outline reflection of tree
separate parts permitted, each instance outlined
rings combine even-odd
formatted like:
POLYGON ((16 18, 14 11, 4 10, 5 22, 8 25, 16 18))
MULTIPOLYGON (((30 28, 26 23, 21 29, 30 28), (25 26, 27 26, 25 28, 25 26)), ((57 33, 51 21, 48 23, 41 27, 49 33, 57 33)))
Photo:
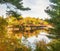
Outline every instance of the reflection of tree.
POLYGON ((7 31, 6 28, 7 28, 7 24, 8 24, 4 18, 0 17, 0 37, 5 35, 7 31))
MULTIPOLYGON (((13 28, 13 31, 11 30, 11 32, 18 35, 18 34, 21 34, 28 37, 39 34, 41 30, 44 30, 44 27, 49 24, 48 23, 42 20, 39 19, 36 19, 36 18, 30 18, 30 17, 28 17, 18 20, 17 19, 11 16, 11 17, 7 18, 9 26, 11 26, 11 28, 13 28), (43 26, 40 24, 41 21, 43 23, 43 26), (11 25, 12 25, 12 26, 11 25)), ((21 16, 20 16, 21 17, 21 16)), ((9 28, 8 28, 9 29, 9 28)))
POLYGON ((50 50, 53 51, 60 51, 60 41, 53 39, 55 40, 53 40, 49 43, 47 44, 50 50))
POLYGON ((36 43, 36 47, 35 51, 49 51, 47 47, 47 45, 43 40, 41 41, 36 43))

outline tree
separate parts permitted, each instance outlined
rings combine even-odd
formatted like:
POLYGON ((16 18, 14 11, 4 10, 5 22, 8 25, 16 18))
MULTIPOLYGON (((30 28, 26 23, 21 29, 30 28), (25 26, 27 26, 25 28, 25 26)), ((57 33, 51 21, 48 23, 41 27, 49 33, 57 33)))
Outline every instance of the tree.
POLYGON ((6 8, 10 10, 7 10, 7 14, 13 14, 11 15, 17 17, 21 15, 17 13, 17 10, 23 10, 21 11, 29 10, 31 9, 27 7, 26 9, 23 5, 23 4, 22 0, 0 0, 0 4, 4 4, 8 7, 6 8), (15 11, 11 9, 11 4, 13 9, 14 7, 15 11))
POLYGON ((52 36, 48 36, 53 39, 52 40, 52 42, 48 45, 50 46, 49 49, 51 46, 52 51, 60 51, 60 0, 49 0, 51 3, 52 4, 48 7, 47 8, 45 11, 47 14, 51 16, 52 17, 48 20, 47 21, 51 24, 53 24, 51 25, 55 28, 51 29, 50 28, 50 33, 49 31, 50 35, 52 34, 52 36))
POLYGON ((7 24, 8 24, 4 18, 0 17, 0 38, 4 36, 5 35, 7 31, 6 28, 7 24))
POLYGON ((54 29, 50 29, 50 33, 56 36, 54 38, 60 39, 60 0, 48 0, 52 3, 49 8, 48 6, 47 9, 45 11, 47 14, 51 16, 51 19, 48 20, 49 23, 53 24, 54 29))
POLYGON ((41 41, 37 43, 36 42, 36 47, 35 51, 50 51, 47 47, 46 41, 45 43, 43 40, 41 41))
POLYGON ((51 42, 47 44, 47 45, 51 51, 60 51, 60 41, 56 40, 52 40, 51 42))

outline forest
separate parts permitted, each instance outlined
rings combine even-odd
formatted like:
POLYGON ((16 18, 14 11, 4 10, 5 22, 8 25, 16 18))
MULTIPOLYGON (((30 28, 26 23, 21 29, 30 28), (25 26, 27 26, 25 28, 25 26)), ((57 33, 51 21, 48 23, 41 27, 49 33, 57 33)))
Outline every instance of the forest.
POLYGON ((45 20, 38 18, 27 16, 25 18, 20 14, 22 13, 18 13, 18 10, 24 11, 28 11, 32 9, 28 7, 24 7, 23 4, 25 4, 21 1, 23 0, 0 0, 0 3, 1 5, 4 4, 7 6, 6 10, 7 8, 6 13, 6 18, 3 17, 5 16, 0 16, 0 51, 60 51, 60 0, 50 0, 48 1, 52 3, 48 6, 47 7, 44 11, 49 15, 50 15, 51 18, 49 19, 45 19, 45 20), (30 46, 30 42, 28 42, 28 45, 25 44, 28 38, 33 37, 33 36, 38 37, 38 36, 40 32, 44 32, 47 33, 46 37, 48 37, 50 41, 51 42, 45 43, 47 42, 43 40, 35 42, 34 45, 35 43, 35 49, 30 46), (14 7, 14 10, 12 10, 10 6, 11 4, 13 9, 14 7), (23 40, 23 44, 22 41, 22 37, 26 38, 23 40))

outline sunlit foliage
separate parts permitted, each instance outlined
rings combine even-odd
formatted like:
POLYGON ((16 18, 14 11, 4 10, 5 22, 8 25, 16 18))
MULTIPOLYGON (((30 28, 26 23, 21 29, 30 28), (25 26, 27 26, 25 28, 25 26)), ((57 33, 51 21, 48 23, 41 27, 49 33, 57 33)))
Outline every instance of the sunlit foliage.
MULTIPOLYGON (((40 31, 47 31, 44 29, 39 30, 36 28, 36 30, 34 30, 35 28, 33 28, 33 30, 30 28, 30 26, 33 26, 34 27, 34 26, 41 26, 41 25, 45 25, 45 26, 50 24, 48 24, 49 23, 44 21, 45 21, 38 18, 31 18, 31 17, 26 17, 26 18, 23 18, 22 16, 19 17, 19 19, 16 19, 15 17, 12 16, 10 16, 6 18, 0 17, 0 51, 20 51, 21 50, 21 51, 31 51, 31 48, 28 47, 21 43, 21 39, 23 35, 25 38, 31 37, 31 36, 37 36, 40 33, 40 31), (27 28, 26 26, 28 26, 27 28), (19 28, 21 28, 19 29, 19 28), (26 30, 28 30, 26 31, 26 30), (16 28, 16 29, 15 29, 16 28), (21 29, 21 30, 20 30, 21 29), (17 30, 17 31, 16 31, 17 30), (32 30, 32 31, 31 30, 32 30)), ((42 46, 38 48, 41 48, 42 47, 43 50, 43 47, 42 46)), ((42 42, 44 44, 44 42, 42 42)), ((45 47, 45 45, 43 45, 45 47)), ((24 42, 25 43, 25 42, 24 42)), ((36 44, 37 45, 37 44, 36 44)), ((36 49, 37 50, 37 49, 36 49)))
POLYGON ((41 30, 37 29, 39 28, 32 28, 31 30, 31 25, 32 27, 37 26, 35 27, 40 26, 45 26, 49 25, 48 22, 42 20, 42 19, 31 17, 33 18, 29 17, 24 18, 21 16, 20 15, 19 19, 18 21, 15 17, 11 16, 6 18, 8 23, 8 27, 12 27, 7 29, 11 31, 7 31, 10 33, 14 34, 15 36, 22 37, 23 36, 28 37, 36 35, 37 36, 40 32, 41 31, 45 31, 46 32, 48 30, 41 28, 41 30), (11 28, 17 28, 18 31, 15 31, 11 28), (29 27, 26 27, 27 26, 29 27), (21 30, 20 31, 20 29, 21 29, 21 30), (34 30, 35 29, 37 30, 34 30))

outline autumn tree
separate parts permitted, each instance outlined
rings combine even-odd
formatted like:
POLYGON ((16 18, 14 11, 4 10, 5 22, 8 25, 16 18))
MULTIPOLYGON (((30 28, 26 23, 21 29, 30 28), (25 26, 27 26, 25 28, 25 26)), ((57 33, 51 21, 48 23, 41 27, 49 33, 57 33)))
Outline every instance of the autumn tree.
POLYGON ((7 24, 8 24, 4 18, 0 17, 0 37, 3 37, 6 33, 7 32, 6 28, 7 24))

